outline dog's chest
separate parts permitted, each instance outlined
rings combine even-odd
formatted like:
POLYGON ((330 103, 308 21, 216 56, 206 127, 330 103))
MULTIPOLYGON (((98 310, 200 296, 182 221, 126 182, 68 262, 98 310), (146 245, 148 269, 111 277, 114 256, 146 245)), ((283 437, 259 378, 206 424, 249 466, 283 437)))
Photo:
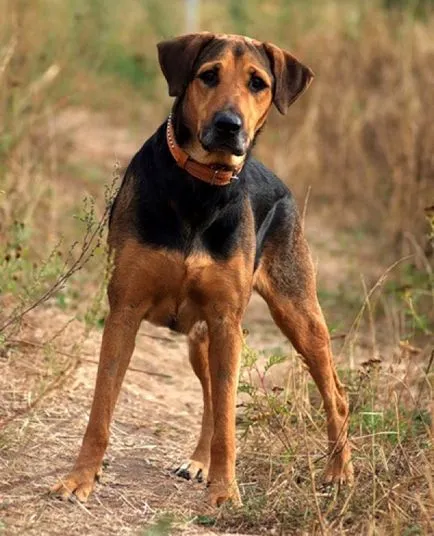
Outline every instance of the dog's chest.
POLYGON ((207 270, 213 263, 210 257, 203 255, 192 255, 184 259, 179 254, 163 252, 161 258, 153 268, 149 281, 153 281, 152 286, 148 287, 152 297, 145 314, 145 319, 155 324, 165 326, 178 331, 188 331, 193 321, 193 316, 197 316, 197 302, 200 296, 207 293, 206 284, 204 280, 207 270))
POLYGON ((246 265, 243 255, 236 255, 228 261, 218 261, 203 253, 194 253, 185 257, 181 253, 160 248, 145 247, 134 241, 130 241, 122 249, 116 262, 115 277, 117 293, 131 297, 135 307, 141 308, 143 318, 157 325, 166 326, 178 331, 188 332, 197 320, 204 320, 210 309, 217 307, 236 306, 243 298, 243 293, 239 291, 243 286, 242 281, 245 277, 246 265))

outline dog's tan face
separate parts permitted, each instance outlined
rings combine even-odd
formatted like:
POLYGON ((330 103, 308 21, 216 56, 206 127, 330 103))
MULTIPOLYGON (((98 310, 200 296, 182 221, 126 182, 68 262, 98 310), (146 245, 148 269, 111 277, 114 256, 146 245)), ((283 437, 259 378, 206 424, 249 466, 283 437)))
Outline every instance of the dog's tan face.
POLYGON ((185 148, 192 158, 206 164, 217 164, 234 167, 242 163, 257 133, 264 124, 273 101, 281 113, 285 113, 290 104, 309 86, 313 73, 288 53, 269 43, 263 43, 240 36, 201 33, 183 36, 170 41, 163 42, 158 45, 160 65, 169 85, 169 94, 180 98, 183 120, 192 135, 185 148))

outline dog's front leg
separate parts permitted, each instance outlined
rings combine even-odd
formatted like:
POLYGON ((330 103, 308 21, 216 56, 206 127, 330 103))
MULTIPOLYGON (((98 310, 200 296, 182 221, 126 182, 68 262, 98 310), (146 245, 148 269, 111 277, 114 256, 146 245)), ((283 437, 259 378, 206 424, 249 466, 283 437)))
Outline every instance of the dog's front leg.
POLYGON ((71 472, 57 483, 51 491, 60 494, 64 498, 74 496, 81 501, 86 501, 89 495, 94 490, 95 482, 101 471, 102 460, 108 443, 110 423, 124 376, 134 349, 136 333, 140 325, 141 318, 138 312, 128 307, 120 307, 110 313, 107 319, 104 331, 94 397, 89 421, 80 452, 71 472))
POLYGON ((208 480, 208 486, 209 502, 214 506, 218 506, 228 499, 237 504, 241 503, 235 475, 236 448, 235 429, 235 421, 236 399, 242 344, 242 333, 240 321, 235 315, 225 314, 209 320, 208 324, 210 341, 209 356, 214 424, 214 432, 211 445, 211 459, 208 480))

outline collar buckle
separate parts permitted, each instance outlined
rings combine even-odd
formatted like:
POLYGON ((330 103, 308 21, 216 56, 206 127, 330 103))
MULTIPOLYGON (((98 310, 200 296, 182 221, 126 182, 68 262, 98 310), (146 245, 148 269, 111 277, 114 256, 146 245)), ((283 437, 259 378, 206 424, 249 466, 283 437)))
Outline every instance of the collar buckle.
POLYGON ((213 170, 213 175, 211 180, 211 184, 214 185, 218 174, 218 170, 216 169, 213 170))

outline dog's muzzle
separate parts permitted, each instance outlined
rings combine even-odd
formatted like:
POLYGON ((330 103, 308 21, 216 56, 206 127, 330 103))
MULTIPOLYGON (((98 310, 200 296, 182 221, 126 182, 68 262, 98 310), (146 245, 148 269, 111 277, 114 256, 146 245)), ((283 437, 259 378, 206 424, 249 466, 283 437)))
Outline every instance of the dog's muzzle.
POLYGON ((243 123, 242 119, 237 113, 230 111, 221 111, 216 113, 210 123, 204 128, 200 137, 201 144, 207 152, 219 151, 228 152, 234 155, 239 156, 244 155, 247 150, 248 142, 248 137, 243 128, 243 123))

